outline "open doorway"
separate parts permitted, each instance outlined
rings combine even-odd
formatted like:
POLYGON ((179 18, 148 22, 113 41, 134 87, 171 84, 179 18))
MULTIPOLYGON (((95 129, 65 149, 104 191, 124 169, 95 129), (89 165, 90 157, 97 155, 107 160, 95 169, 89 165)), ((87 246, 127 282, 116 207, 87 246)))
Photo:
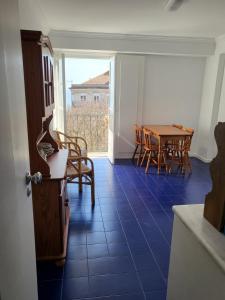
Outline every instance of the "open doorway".
POLYGON ((69 57, 65 57, 65 93, 66 101, 65 130, 68 135, 75 136, 81 136, 87 141, 88 147, 88 155, 92 157, 97 157, 108 156, 109 146, 109 139, 108 135, 109 129, 109 116, 110 94, 110 59, 103 58, 69 57))

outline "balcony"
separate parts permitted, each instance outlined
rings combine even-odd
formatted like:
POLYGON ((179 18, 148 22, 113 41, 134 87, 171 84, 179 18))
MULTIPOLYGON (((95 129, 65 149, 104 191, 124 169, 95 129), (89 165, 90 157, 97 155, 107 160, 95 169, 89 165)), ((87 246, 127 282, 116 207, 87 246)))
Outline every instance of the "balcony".
POLYGON ((67 122, 66 126, 67 130, 67 134, 73 136, 80 136, 86 139, 88 146, 88 152, 95 152, 99 153, 108 151, 108 115, 104 112, 93 112, 88 114, 84 113, 76 113, 72 110, 67 110, 67 122))

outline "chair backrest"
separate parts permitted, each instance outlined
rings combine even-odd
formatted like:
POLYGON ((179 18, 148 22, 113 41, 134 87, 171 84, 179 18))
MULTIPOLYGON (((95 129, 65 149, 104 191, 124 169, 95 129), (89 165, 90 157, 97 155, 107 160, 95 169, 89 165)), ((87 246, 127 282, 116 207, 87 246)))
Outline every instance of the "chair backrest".
POLYGON ((191 134, 192 137, 194 133, 194 129, 192 128, 187 128, 183 127, 183 130, 191 134))
POLYGON ((151 149, 152 142, 151 139, 152 135, 151 131, 147 130, 144 128, 143 131, 143 135, 144 139, 143 137, 144 143, 144 147, 147 149, 151 149))
POLYGON ((68 136, 68 135, 62 132, 58 131, 53 131, 53 137, 57 143, 60 149, 73 149, 78 152, 81 154, 79 155, 87 156, 87 143, 85 139, 81 137, 77 136, 71 137, 73 136, 68 136))
POLYGON ((183 130, 186 132, 190 133, 190 135, 185 137, 184 144, 184 150, 186 151, 190 151, 191 144, 193 135, 194 133, 194 129, 192 128, 187 128, 183 127, 183 130))
POLYGON ((179 124, 172 124, 172 126, 178 128, 179 129, 183 129, 183 125, 179 124))
POLYGON ((143 142, 143 127, 136 124, 134 125, 135 135, 135 144, 142 144, 143 142))
POLYGON ((68 136, 64 133, 56 130, 54 131, 53 132, 53 137, 57 143, 60 149, 61 148, 65 148, 65 144, 64 146, 62 146, 62 142, 73 142, 73 140, 68 136))

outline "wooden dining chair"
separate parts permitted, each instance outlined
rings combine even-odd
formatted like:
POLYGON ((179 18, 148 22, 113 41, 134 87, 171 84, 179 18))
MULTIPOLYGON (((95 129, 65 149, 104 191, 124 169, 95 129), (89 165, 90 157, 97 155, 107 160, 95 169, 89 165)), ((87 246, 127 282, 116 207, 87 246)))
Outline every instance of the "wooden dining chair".
POLYGON ((192 139, 194 133, 194 129, 190 128, 186 128, 182 126, 182 130, 189 133, 191 135, 185 135, 180 138, 176 143, 173 143, 171 150, 172 155, 171 156, 171 160, 170 173, 173 165, 177 165, 181 168, 181 172, 184 173, 185 173, 188 168, 190 172, 192 172, 191 161, 190 163, 189 153, 191 145, 192 139))
POLYGON ((147 159, 147 165, 146 163, 145 173, 147 173, 149 169, 151 163, 157 165, 158 151, 158 144, 153 142, 153 139, 151 131, 144 129, 143 128, 143 133, 144 147, 143 145, 144 152, 143 157, 141 163, 141 167, 143 164, 145 159, 147 159))
MULTIPOLYGON (((167 154, 167 159, 170 160, 179 159, 180 151, 179 153, 180 146, 178 145, 182 142, 181 141, 176 139, 177 140, 169 140, 166 142, 167 154), (177 151, 175 150, 178 149, 177 151)), ((177 128, 182 130, 183 129, 183 125, 179 124, 172 124, 173 127, 177 128)))
POLYGON ((137 164, 138 166, 140 163, 140 162, 143 152, 143 145, 144 147, 143 138, 143 127, 136 124, 134 125, 135 137, 135 149, 133 153, 132 160, 134 160, 136 155, 138 155, 137 164))
POLYGON ((182 129, 183 127, 183 125, 179 124, 172 124, 172 126, 178 128, 178 129, 182 129))
POLYGON ((183 127, 183 130, 189 133, 191 135, 186 136, 186 137, 183 144, 183 160, 182 171, 185 172, 188 167, 189 169, 189 171, 192 172, 192 168, 190 159, 189 154, 191 146, 192 139, 194 134, 194 129, 192 128, 187 128, 183 127))
POLYGON ((80 152, 76 150, 75 151, 76 146, 77 145, 72 142, 61 142, 62 149, 63 148, 69 149, 69 153, 67 163, 67 168, 66 172, 67 180, 68 183, 74 183, 79 185, 79 192, 82 192, 82 186, 85 185, 90 185, 91 187, 91 202, 93 207, 95 204, 95 186, 94 165, 93 161, 89 158, 80 156, 80 152))

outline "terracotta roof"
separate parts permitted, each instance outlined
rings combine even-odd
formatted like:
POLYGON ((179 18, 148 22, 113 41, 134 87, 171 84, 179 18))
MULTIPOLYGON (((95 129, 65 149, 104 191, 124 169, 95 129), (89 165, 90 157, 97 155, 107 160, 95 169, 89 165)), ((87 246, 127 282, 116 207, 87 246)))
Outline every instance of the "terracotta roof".
POLYGON ((84 82, 83 84, 109 84, 109 71, 106 72, 95 77, 90 79, 89 80, 84 82))
POLYGON ((109 71, 106 72, 90 79, 86 81, 81 84, 72 84, 70 88, 70 89, 91 88, 108 88, 109 86, 109 71))

